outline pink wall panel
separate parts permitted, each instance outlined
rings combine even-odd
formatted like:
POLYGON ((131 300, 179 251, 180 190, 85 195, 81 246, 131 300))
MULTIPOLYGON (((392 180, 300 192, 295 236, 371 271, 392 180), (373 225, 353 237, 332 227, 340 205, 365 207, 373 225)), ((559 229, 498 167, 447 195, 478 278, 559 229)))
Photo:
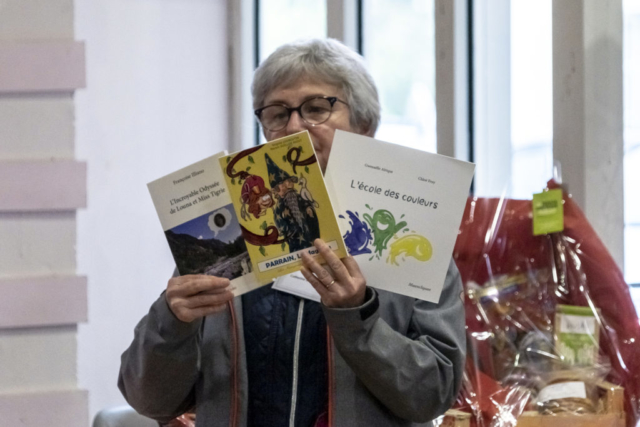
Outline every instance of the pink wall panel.
POLYGON ((36 211, 69 210, 86 207, 86 163, 71 160, 37 161, 0 161, 0 211, 36 211))
POLYGON ((0 279, 0 328, 28 327, 73 324, 87 321, 87 278, 80 276, 46 276, 44 277, 6 278, 0 279))
POLYGON ((84 42, 68 41, 18 42, 6 42, 0 43, 0 93, 42 92, 71 91, 86 87, 85 64, 85 51, 84 42))
POLYGON ((40 393, 28 393, 0 395, 0 425, 4 426, 37 427, 87 427, 88 413, 88 392, 81 390, 71 390, 67 391, 55 391, 40 393))

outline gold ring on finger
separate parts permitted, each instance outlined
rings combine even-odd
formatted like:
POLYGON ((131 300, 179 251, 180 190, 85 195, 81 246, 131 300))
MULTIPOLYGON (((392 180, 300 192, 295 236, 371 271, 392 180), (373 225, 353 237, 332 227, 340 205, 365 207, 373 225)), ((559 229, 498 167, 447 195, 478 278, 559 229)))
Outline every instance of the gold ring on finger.
POLYGON ((336 281, 334 278, 328 285, 324 285, 326 286, 326 289, 330 289, 330 288, 336 281))

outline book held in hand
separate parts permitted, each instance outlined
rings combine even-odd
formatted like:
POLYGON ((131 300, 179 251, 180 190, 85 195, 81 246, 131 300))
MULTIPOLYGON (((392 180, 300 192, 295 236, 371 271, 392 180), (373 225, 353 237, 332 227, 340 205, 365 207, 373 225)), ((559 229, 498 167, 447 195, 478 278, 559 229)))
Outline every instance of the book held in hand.
POLYGON ((257 278, 260 283, 268 283, 281 276, 300 270, 302 252, 318 255, 313 243, 316 238, 322 238, 339 257, 346 257, 346 250, 308 132, 305 131, 266 143, 219 159, 235 210, 257 278))
POLYGON ((219 153, 149 183, 148 187, 180 275, 201 274, 230 278, 236 297, 260 286, 253 273, 253 267, 217 159, 227 153, 219 153))
POLYGON ((335 135, 325 177, 327 185, 349 253, 355 258, 370 286, 436 303, 439 299, 458 233, 475 166, 468 162, 384 142, 368 137, 338 130, 335 135))

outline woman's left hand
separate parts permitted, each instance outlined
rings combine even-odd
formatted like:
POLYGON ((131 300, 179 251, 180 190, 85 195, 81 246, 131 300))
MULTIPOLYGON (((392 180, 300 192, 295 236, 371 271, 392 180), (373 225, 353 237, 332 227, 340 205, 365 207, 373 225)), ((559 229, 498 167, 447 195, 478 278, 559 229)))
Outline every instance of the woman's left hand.
POLYGON ((338 258, 324 241, 316 238, 314 245, 326 262, 325 266, 321 265, 307 253, 302 254, 303 267, 300 271, 306 279, 316 290, 320 294, 322 303, 328 307, 337 308, 349 308, 361 306, 365 301, 366 281, 353 257, 338 258))

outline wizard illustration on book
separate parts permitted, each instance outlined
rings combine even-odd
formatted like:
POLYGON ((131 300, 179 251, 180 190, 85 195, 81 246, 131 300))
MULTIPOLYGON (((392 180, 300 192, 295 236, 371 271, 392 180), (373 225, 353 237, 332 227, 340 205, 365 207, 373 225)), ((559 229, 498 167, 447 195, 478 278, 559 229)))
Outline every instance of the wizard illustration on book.
POLYGON ((314 253, 313 241, 320 237, 333 248, 339 256, 346 256, 346 251, 308 133, 304 132, 254 147, 220 159, 230 193, 253 264, 258 266, 256 274, 266 273, 270 270, 277 270, 267 275, 271 278, 299 270, 300 264, 299 251, 314 253))
POLYGON ((278 166, 266 153, 265 158, 269 175, 270 185, 277 200, 274 210, 274 219, 279 232, 288 244, 290 253, 313 246, 314 240, 320 237, 319 225, 313 199, 310 192, 306 187, 302 187, 303 191, 299 191, 295 187, 299 180, 297 176, 292 176, 278 166), (306 195, 310 200, 304 198, 300 193, 306 195))

